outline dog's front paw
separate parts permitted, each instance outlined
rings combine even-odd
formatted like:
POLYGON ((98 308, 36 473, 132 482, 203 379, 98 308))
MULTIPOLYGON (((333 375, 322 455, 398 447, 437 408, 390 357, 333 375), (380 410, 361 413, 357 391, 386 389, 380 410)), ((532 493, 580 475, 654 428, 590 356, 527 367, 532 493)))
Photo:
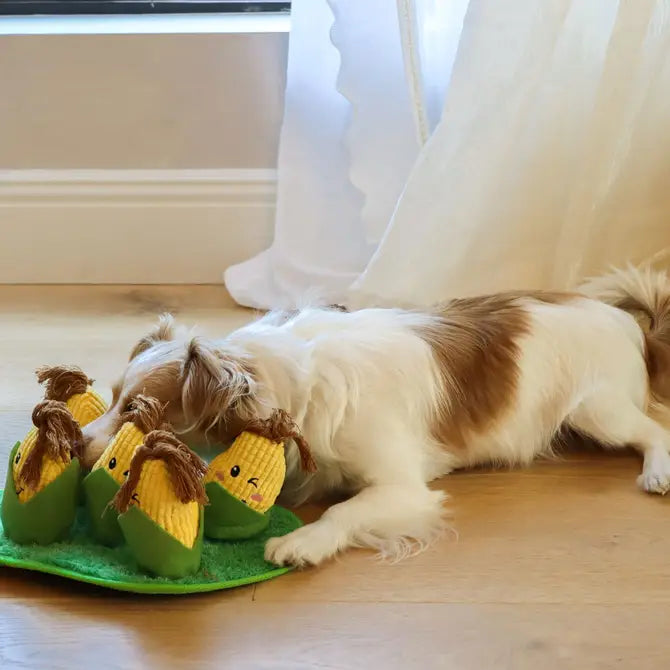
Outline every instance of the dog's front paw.
POLYGON ((265 546, 265 560, 280 566, 287 566, 304 567, 310 565, 317 565, 334 554, 337 549, 337 544, 333 545, 333 541, 322 528, 319 528, 319 521, 298 529, 284 536, 269 539, 265 546))
POLYGON ((670 472, 663 472, 649 471, 638 476, 637 481, 638 487, 646 492, 664 495, 670 491, 670 472))
POLYGON ((670 491, 670 454, 664 450, 657 449, 645 455, 642 474, 638 477, 637 482, 639 488, 647 492, 664 495, 670 491))

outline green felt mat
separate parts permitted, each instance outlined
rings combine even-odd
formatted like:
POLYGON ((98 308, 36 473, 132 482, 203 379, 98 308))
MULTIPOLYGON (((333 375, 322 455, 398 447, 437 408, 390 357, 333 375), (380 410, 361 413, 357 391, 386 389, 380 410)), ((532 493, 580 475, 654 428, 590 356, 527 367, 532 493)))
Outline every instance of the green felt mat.
POLYGON ((283 535, 301 526, 301 522, 293 513, 276 505, 270 512, 270 524, 263 533, 251 539, 242 541, 204 541, 200 571, 191 576, 173 580, 149 576, 138 569, 127 547, 109 548, 95 543, 87 534, 87 521, 84 509, 79 507, 78 517, 68 540, 44 546, 34 545, 18 545, 5 537, 0 524, 0 565, 52 574, 117 590, 148 594, 184 594, 225 589, 270 579, 285 573, 290 568, 277 568, 263 559, 265 541, 270 537, 283 535))

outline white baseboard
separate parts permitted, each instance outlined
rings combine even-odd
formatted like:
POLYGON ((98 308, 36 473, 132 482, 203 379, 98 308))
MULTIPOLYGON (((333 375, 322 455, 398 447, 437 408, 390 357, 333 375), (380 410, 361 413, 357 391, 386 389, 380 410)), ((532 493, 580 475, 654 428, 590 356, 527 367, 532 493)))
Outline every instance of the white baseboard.
POLYGON ((0 283, 219 283, 225 268, 266 248, 271 243, 276 197, 276 174, 274 170, 188 170, 0 170, 0 283))

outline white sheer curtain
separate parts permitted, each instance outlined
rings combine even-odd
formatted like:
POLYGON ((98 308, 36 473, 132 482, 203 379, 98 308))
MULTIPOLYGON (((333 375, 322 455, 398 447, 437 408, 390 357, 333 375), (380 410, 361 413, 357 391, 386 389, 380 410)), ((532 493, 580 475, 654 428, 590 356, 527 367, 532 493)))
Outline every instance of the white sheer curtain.
POLYGON ((627 260, 639 260, 670 244, 670 114, 670 2, 658 0, 411 0, 331 0, 294 0, 285 119, 280 148, 278 209, 274 245, 261 256, 226 271, 226 284, 238 302, 259 307, 287 306, 315 297, 359 306, 369 304, 426 304, 452 296, 523 287, 568 287, 584 275, 627 260))

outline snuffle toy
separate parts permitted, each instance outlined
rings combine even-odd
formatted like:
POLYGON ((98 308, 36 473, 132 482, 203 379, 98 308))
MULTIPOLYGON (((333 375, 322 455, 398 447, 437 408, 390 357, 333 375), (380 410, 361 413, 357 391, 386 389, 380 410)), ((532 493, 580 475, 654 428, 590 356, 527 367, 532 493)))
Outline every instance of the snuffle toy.
MULTIPOLYGON (((269 525, 269 513, 283 485, 286 472, 284 443, 291 438, 297 445, 302 468, 309 473, 317 470, 308 445, 287 412, 276 409, 268 419, 250 421, 228 450, 213 459, 209 466, 176 437, 164 419, 164 405, 156 399, 138 394, 119 418, 115 435, 82 483, 88 519, 88 531, 95 540, 109 546, 125 544, 140 568, 165 578, 179 578, 199 570, 205 536, 211 540, 239 540, 258 534, 269 525)), ((13 542, 46 544, 66 538, 75 518, 81 480, 78 456, 82 441, 81 427, 103 414, 106 408, 87 376, 75 367, 55 367, 38 369, 38 380, 46 385, 45 398, 33 410, 34 429, 12 451, 2 503, 2 522, 5 533, 13 542)))
POLYGON ((45 398, 34 409, 32 419, 34 426, 22 442, 15 445, 11 453, 1 511, 3 527, 7 535, 17 543, 32 543, 47 544, 66 535, 75 518, 80 472, 78 456, 82 440, 81 427, 103 414, 106 408, 103 400, 91 387, 92 382, 78 367, 41 367, 37 372, 38 382, 46 384, 45 398))

